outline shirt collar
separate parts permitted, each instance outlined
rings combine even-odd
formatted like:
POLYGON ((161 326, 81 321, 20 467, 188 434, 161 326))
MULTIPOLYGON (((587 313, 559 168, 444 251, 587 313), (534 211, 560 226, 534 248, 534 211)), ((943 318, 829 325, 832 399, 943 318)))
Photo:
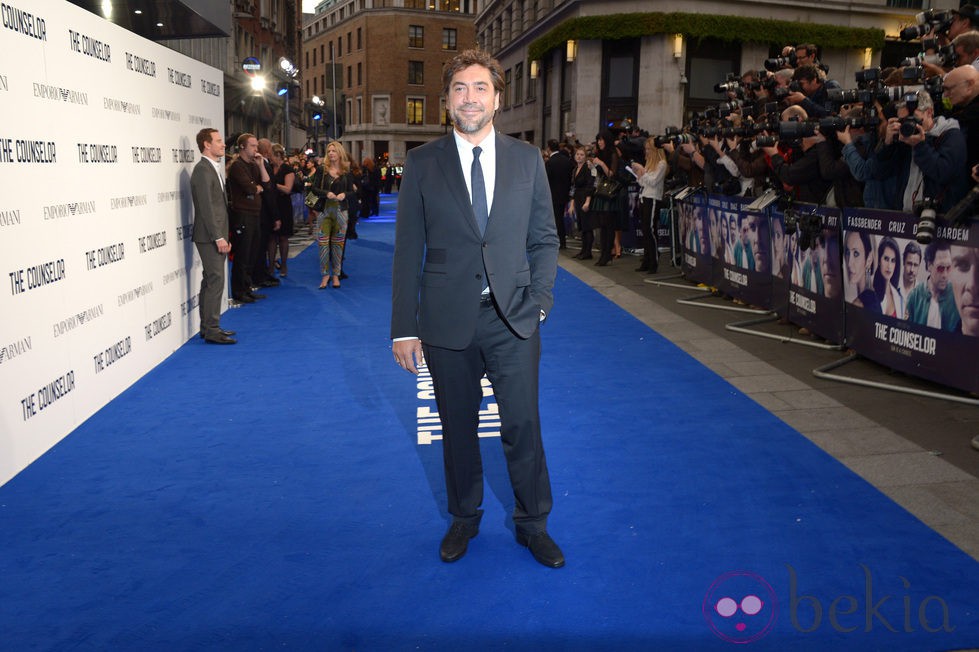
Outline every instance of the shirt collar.
POLYGON ((464 151, 469 153, 469 158, 472 158, 472 149, 478 145, 484 154, 489 154, 495 156, 496 132, 492 129, 489 134, 481 141, 478 144, 474 145, 463 137, 460 133, 453 128, 453 134, 457 148, 460 152, 464 151))

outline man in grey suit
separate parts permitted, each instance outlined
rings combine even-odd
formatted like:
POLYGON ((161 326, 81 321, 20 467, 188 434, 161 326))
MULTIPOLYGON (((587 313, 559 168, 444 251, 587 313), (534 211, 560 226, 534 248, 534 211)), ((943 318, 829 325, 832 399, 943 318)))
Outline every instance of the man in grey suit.
POLYGON ((432 376, 442 428, 448 509, 454 520, 440 545, 441 560, 454 562, 465 554, 469 540, 477 535, 482 512, 483 479, 477 430, 484 372, 492 383, 500 414, 502 442, 515 499, 513 518, 518 543, 528 547, 537 561, 554 569, 565 564, 561 550, 547 533, 546 524, 552 505, 551 489, 540 432, 538 384, 540 349, 539 326, 551 308, 557 267, 558 243, 549 188, 541 154, 535 147, 495 132, 492 121, 505 85, 499 63, 480 50, 467 50, 448 62, 443 71, 443 89, 454 124, 454 133, 409 151, 399 192, 393 272, 392 337, 395 362, 415 375, 419 364, 427 363, 432 376))
POLYGON ((229 223, 222 171, 223 164, 221 160, 225 153, 225 144, 219 131, 212 128, 205 128, 198 132, 196 139, 202 157, 193 170, 191 178, 191 191, 195 214, 193 239, 202 261, 203 271, 199 301, 200 319, 200 333, 205 342, 219 344, 235 344, 234 332, 221 329, 219 321, 222 296, 225 288, 226 259, 231 247, 228 239, 229 223))

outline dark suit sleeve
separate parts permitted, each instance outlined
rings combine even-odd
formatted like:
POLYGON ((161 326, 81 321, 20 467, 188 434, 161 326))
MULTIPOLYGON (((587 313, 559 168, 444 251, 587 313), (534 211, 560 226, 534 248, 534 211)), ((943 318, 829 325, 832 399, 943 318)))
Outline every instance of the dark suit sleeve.
POLYGON ((425 246, 424 210, 417 172, 417 165, 413 165, 413 154, 409 151, 399 189, 396 223, 395 246, 392 267, 392 303, 391 338, 418 337, 417 315, 420 278, 425 246))
POLYGON ((204 165, 196 165, 192 173, 191 180, 192 195, 195 212, 195 223, 198 229, 202 229, 208 241, 214 242, 220 238, 227 238, 227 233, 220 232, 219 206, 215 205, 215 185, 223 200, 224 196, 220 189, 220 182, 214 172, 206 167, 211 165, 204 160, 204 165))
POLYGON ((553 303, 553 288, 557 272, 558 238, 554 220, 551 194, 542 158, 538 156, 533 188, 532 213, 529 220, 527 240, 527 254, 531 275, 531 294, 546 314, 550 313, 553 303))

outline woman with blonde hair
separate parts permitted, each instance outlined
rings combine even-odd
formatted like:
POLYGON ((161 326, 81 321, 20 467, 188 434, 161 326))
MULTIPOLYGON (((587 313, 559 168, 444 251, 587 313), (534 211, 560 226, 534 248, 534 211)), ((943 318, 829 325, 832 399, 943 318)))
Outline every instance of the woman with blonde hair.
POLYGON ((655 139, 651 137, 644 142, 645 165, 633 161, 632 166, 640 186, 640 225, 644 252, 641 264, 635 271, 654 273, 658 271, 658 246, 656 238, 656 221, 663 196, 664 182, 668 172, 668 165, 665 152, 662 148, 656 146, 655 139))
POLYGON ((322 277, 319 289, 340 288, 340 277, 348 220, 347 194, 355 190, 355 183, 350 174, 350 159, 345 149, 339 141, 331 141, 326 148, 326 156, 317 185, 311 188, 312 192, 325 200, 324 207, 319 216, 319 223, 317 233, 320 266, 322 277))

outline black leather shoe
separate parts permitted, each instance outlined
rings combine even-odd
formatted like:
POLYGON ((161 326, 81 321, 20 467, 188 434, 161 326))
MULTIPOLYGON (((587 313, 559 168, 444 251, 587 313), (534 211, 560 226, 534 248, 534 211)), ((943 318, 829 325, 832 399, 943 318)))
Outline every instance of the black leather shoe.
MULTIPOLYGON (((219 329, 218 333, 226 337, 231 337, 237 333, 234 331, 219 329)), ((200 332, 200 337, 203 339, 205 336, 203 331, 200 332)))
POLYGON ((269 278, 261 283, 261 287, 275 287, 281 285, 281 282, 277 279, 273 278, 269 278))
POLYGON ((552 568, 559 568, 565 566, 565 560, 563 554, 558 546, 545 531, 531 534, 524 534, 518 533, 516 539, 519 544, 528 547, 536 560, 543 565, 552 568))
POLYGON ((233 300, 243 304, 254 303, 255 299, 248 294, 242 294, 244 295, 232 296, 233 300))
POLYGON ((228 345, 238 343, 235 339, 220 333, 213 336, 207 336, 203 338, 206 343, 228 345))
POLYGON ((247 296, 251 298, 253 301, 267 298, 267 295, 259 293, 252 291, 247 294, 247 296))
POLYGON ((478 526, 473 524, 458 521, 454 521, 440 543, 440 557, 443 562, 454 562, 461 558, 466 552, 469 540, 475 537, 478 533, 478 526))

